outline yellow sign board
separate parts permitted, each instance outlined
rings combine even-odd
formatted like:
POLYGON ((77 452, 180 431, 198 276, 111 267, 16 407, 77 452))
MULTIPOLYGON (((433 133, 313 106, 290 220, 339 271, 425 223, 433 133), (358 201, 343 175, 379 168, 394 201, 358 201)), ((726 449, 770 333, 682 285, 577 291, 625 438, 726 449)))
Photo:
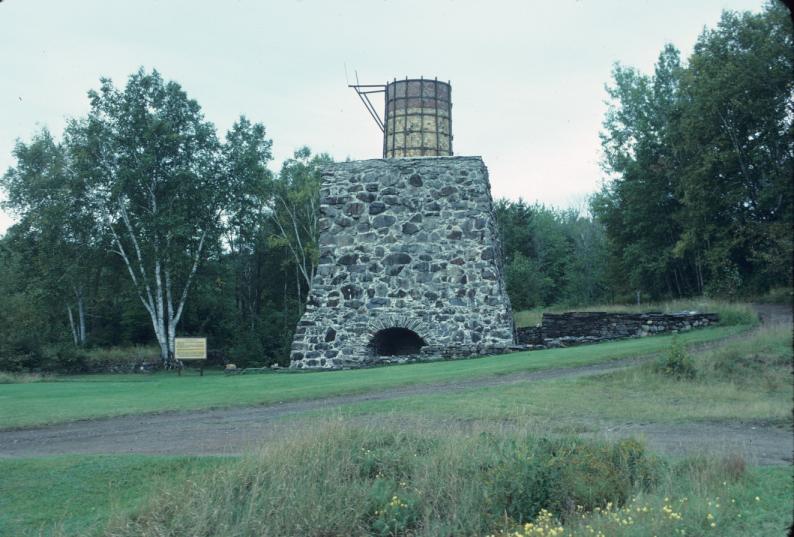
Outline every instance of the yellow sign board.
POLYGON ((175 358, 179 360, 202 360, 206 359, 206 338, 175 338, 175 358))

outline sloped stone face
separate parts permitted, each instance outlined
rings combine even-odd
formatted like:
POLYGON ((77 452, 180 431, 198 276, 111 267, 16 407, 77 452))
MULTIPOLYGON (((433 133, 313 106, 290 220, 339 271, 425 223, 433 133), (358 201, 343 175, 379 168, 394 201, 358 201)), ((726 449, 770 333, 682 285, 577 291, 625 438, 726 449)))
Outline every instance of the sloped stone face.
POLYGON ((505 291, 501 254, 486 166, 479 157, 438 157, 403 159, 384 159, 337 163, 324 170, 320 196, 320 260, 304 314, 297 327, 291 353, 291 368, 341 368, 400 361, 400 356, 379 357, 370 345, 375 334, 386 328, 405 328, 417 334, 426 344, 420 353, 427 358, 493 353, 513 345, 513 323, 509 300, 505 291))

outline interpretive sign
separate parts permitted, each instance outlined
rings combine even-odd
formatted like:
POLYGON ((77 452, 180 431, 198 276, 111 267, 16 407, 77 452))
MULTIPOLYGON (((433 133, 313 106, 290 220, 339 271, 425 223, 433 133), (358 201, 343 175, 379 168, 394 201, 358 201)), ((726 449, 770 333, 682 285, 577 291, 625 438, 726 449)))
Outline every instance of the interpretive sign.
POLYGON ((178 360, 205 360, 207 356, 206 351, 206 338, 175 338, 175 358, 178 360))

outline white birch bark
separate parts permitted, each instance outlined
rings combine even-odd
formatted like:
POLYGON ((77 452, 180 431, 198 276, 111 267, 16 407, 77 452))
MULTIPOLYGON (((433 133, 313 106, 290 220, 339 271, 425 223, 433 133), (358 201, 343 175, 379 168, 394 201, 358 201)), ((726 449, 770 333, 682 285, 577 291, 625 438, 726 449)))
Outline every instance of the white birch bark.
POLYGON ((75 346, 79 345, 78 340, 78 336, 71 307, 71 306, 67 304, 66 309, 67 309, 69 322, 72 335, 75 346))
POLYGON ((75 288, 75 293, 77 302, 78 318, 78 328, 77 332, 79 344, 80 346, 84 346, 87 340, 86 329, 85 309, 82 288, 75 288))

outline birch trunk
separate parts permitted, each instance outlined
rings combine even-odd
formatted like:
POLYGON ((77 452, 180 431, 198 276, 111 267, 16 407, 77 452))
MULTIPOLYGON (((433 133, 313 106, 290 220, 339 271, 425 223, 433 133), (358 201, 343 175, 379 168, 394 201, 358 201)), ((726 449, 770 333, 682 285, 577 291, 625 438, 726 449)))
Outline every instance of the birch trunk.
POLYGON ((124 262, 140 300, 149 314, 160 350, 161 361, 167 368, 174 364, 174 350, 176 329, 181 318, 190 287, 198 266, 207 232, 203 230, 198 244, 192 256, 192 263, 177 303, 173 304, 174 292, 168 258, 163 256, 156 246, 152 269, 148 270, 136 235, 124 208, 121 204, 119 209, 127 236, 131 244, 134 257, 129 254, 115 228, 111 224, 110 229, 117 254, 121 256, 124 262))
POLYGON ((65 306, 67 309, 69 322, 74 344, 76 347, 79 343, 77 331, 74 321, 72 310, 70 305, 65 306))
POLYGON ((86 327, 85 310, 82 289, 79 289, 77 296, 78 322, 78 337, 80 346, 84 346, 87 340, 86 327))

